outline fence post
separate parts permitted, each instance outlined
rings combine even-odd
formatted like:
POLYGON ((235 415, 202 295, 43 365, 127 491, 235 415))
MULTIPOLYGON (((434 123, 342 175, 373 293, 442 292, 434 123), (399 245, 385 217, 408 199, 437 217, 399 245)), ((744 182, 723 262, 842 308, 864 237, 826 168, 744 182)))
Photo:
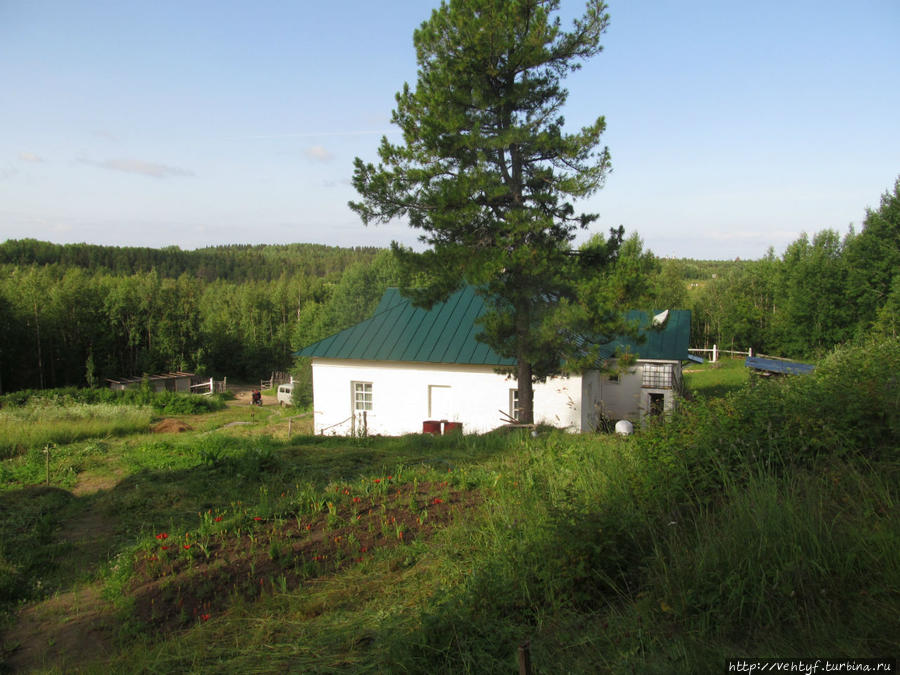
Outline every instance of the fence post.
POLYGON ((530 641, 525 642, 520 644, 518 648, 518 657, 519 675, 533 675, 530 651, 530 641))
POLYGON ((715 344, 713 345, 712 354, 712 361, 713 363, 717 362, 717 353, 718 355, 717 349, 717 345, 715 344))
POLYGON ((748 355, 751 359, 753 356, 753 352, 752 347, 749 347, 748 350, 748 355))

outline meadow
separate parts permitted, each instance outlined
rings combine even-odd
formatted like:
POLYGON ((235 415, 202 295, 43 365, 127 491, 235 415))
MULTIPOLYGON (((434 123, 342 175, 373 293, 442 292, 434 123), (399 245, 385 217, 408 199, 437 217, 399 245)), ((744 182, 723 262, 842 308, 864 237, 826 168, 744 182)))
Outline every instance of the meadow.
MULTIPOLYGON (((668 421, 644 427, 632 437, 499 431, 481 436, 350 438, 309 436, 309 417, 288 408, 235 406, 196 414, 166 415, 156 412, 133 429, 53 441, 49 486, 41 441, 0 461, 0 669, 46 672, 408 672, 451 673, 516 672, 519 652, 527 649, 534 673, 722 673, 727 657, 896 657, 900 650, 900 479, 897 452, 900 436, 900 343, 895 339, 840 348, 818 363, 814 375, 774 381, 749 378, 734 366, 701 369, 686 378, 692 397, 668 421)), ((49 406, 29 411, 29 426, 63 413, 49 406)))

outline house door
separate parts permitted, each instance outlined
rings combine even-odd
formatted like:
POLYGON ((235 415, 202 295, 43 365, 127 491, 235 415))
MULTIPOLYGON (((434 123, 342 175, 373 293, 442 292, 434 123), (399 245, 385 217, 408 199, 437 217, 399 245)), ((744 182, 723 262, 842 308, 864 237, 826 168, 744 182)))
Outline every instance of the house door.
POLYGON ((428 390, 428 418, 431 420, 452 420, 454 416, 452 400, 452 387, 444 385, 429 385, 428 390))
POLYGON ((659 416, 663 414, 665 407, 665 395, 661 393, 649 393, 649 412, 651 416, 659 416))

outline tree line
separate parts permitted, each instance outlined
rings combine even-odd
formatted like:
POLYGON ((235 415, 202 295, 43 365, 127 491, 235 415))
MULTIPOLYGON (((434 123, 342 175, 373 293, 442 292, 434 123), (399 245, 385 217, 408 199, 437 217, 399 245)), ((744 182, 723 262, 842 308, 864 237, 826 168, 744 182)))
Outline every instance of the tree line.
MULTIPOLYGON (((294 363, 292 352, 368 317, 386 288, 401 282, 396 259, 389 250, 336 248, 304 245, 204 248, 212 260, 209 269, 225 270, 210 280, 194 268, 183 268, 183 251, 148 249, 146 260, 162 260, 161 269, 116 272, 117 247, 47 244, 30 240, 0 244, 6 262, 0 265, 0 391, 104 384, 105 379, 179 370, 252 382, 276 370, 293 370, 301 380, 308 378, 308 364, 294 363), (284 261, 275 278, 263 278, 257 260, 284 261), (93 269, 76 254, 87 247, 107 262, 93 269), (229 276, 228 265, 239 259, 245 264, 229 276), (217 254, 230 262, 218 265, 217 254)), ((619 309, 692 309, 692 345, 737 349, 807 359, 870 330, 897 336, 900 294, 900 179, 883 195, 879 209, 868 210, 861 230, 841 236, 830 230, 796 240, 778 258, 771 250, 763 259, 746 261, 703 261, 657 258, 635 233, 622 240, 615 262, 577 288, 581 300, 619 309)))
POLYGON ((233 282, 258 281, 275 281, 285 274, 301 273, 315 277, 327 277, 339 274, 351 263, 369 261, 378 251, 372 247, 344 248, 313 244, 261 245, 232 245, 209 247, 188 251, 173 246, 157 249, 146 247, 116 247, 88 244, 58 244, 30 239, 6 241, 0 245, 0 265, 38 266, 57 265, 95 271, 105 271, 115 275, 127 275, 154 271, 165 277, 177 277, 185 273, 208 282, 221 279, 233 282))
MULTIPOLYGON (((60 253, 49 262, 9 263, 0 265, 0 391, 104 384, 104 379, 180 370, 211 376, 250 380, 259 379, 274 370, 289 370, 293 364, 292 353, 298 341, 320 339, 353 323, 372 309, 392 279, 393 260, 387 250, 297 246, 287 247, 254 247, 256 256, 243 258, 230 248, 219 251, 226 260, 283 259, 286 265, 274 279, 251 279, 251 268, 238 270, 234 280, 226 274, 210 280, 181 268, 182 252, 169 251, 175 260, 161 266, 179 273, 171 276, 155 268, 119 274, 104 264, 97 269, 70 263, 69 246, 49 245, 60 253), (295 251, 296 258, 287 257, 287 251, 295 251)), ((35 242, 7 242, 2 250, 51 250, 35 242)), ((101 251, 97 259, 116 260, 117 248, 90 247, 101 251)), ((70 245, 80 251, 84 245, 70 245)))
POLYGON ((728 267, 700 284, 689 294, 688 307, 693 310, 692 342, 695 346, 717 344, 722 348, 753 349, 758 352, 800 358, 811 358, 826 352, 836 345, 873 331, 893 336, 898 335, 900 308, 900 181, 898 177, 892 189, 884 193, 878 209, 868 209, 860 231, 851 230, 844 236, 833 230, 822 230, 811 238, 805 234, 789 245, 780 258, 771 250, 760 260, 743 262, 728 267))

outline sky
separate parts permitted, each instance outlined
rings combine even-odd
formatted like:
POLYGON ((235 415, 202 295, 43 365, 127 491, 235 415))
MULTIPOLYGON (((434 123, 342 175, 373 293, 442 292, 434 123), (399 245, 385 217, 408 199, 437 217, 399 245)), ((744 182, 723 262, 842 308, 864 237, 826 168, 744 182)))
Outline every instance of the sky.
MULTIPOLYGON (((354 157, 376 162, 379 139, 402 140, 390 121, 395 93, 417 78, 412 34, 439 1, 183 0, 0 0, 0 240, 30 238, 60 243, 193 248, 226 244, 318 243, 341 246, 388 246, 393 239, 414 246, 418 233, 401 222, 365 227, 346 203, 358 198, 350 182, 354 157)), ((573 131, 603 115, 613 168, 602 190, 575 206, 600 217, 579 239, 621 225, 657 255, 706 259, 759 259, 772 246, 777 256, 803 232, 857 229, 900 174, 900 7, 898 0, 761 0, 752 4, 711 0, 609 0, 610 24, 600 53, 567 79, 566 129, 573 131)), ((561 0, 564 27, 583 11, 583 1, 561 0)))

